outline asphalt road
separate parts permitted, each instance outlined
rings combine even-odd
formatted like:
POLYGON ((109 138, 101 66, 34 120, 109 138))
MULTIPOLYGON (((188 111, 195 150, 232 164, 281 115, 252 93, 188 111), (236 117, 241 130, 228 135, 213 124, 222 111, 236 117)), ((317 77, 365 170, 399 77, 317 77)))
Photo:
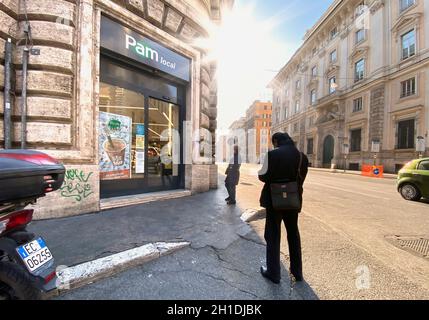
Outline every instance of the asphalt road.
MULTIPOLYGON (((396 181, 392 179, 376 179, 347 174, 315 171, 311 170, 304 185, 304 206, 300 224, 303 241, 304 271, 308 281, 320 298, 375 298, 379 299, 394 298, 409 299, 428 298, 429 282, 429 257, 425 258, 414 252, 404 250, 397 246, 399 236, 408 239, 429 238, 429 205, 427 201, 415 202, 407 202, 397 193, 395 185, 396 181), (369 275, 369 288, 356 290, 356 281, 360 281, 359 275, 369 275)), ((253 196, 262 186, 256 176, 258 166, 244 165, 242 171, 242 178, 238 191, 242 206, 245 201, 247 207, 258 207, 257 198, 253 196)), ((264 221, 260 220, 251 224, 259 235, 263 235, 264 221)), ((287 254, 287 246, 284 240, 282 251, 287 254)))
MULTIPOLYGON (((176 211, 181 209, 180 220, 184 220, 187 224, 174 223, 178 232, 171 235, 169 224, 176 220, 160 220, 166 235, 170 240, 174 237, 191 241, 191 247, 136 268, 65 294, 59 299, 285 299, 429 299, 429 260, 412 252, 401 249, 390 238, 396 236, 420 237, 429 239, 429 204, 424 202, 414 203, 404 201, 396 191, 394 179, 375 180, 353 175, 311 171, 305 184, 304 209, 300 218, 305 283, 297 284, 291 283, 287 272, 289 260, 285 233, 282 239, 282 282, 280 286, 273 285, 259 275, 259 266, 265 263, 265 243, 263 239, 264 223, 263 215, 246 225, 239 218, 240 213, 249 208, 258 208, 259 193, 262 186, 256 177, 257 166, 243 165, 241 183, 238 187, 238 204, 236 208, 225 206, 223 200, 226 194, 221 184, 219 190, 188 198, 150 205, 155 208, 161 205, 167 211, 174 207, 176 211), (188 223, 194 220, 195 228, 188 223)), ((143 230, 148 238, 154 231, 158 240, 162 233, 155 231, 157 224, 151 224, 143 230)), ((140 212, 148 211, 149 206, 141 206, 140 212)), ((225 167, 219 166, 221 174, 225 167)))

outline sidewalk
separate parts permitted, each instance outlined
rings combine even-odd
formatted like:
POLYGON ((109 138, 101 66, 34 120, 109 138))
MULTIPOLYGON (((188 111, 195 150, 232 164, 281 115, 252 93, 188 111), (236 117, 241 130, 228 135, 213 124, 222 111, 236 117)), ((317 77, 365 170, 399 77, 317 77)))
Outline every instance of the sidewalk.
MULTIPOLYGON (((151 274, 156 274, 161 267, 161 278, 170 265, 176 276, 170 292, 155 287, 153 292, 145 292, 136 297, 136 290, 129 296, 125 292, 123 297, 157 299, 172 298, 209 299, 291 299, 316 298, 310 287, 303 286, 295 291, 291 289, 287 271, 283 270, 282 286, 273 289, 272 285, 260 276, 259 268, 265 261, 265 243, 240 217, 246 208, 224 205, 225 191, 221 189, 193 196, 104 211, 100 213, 52 220, 35 221, 28 229, 44 237, 56 260, 57 265, 72 266, 104 257, 150 243, 161 242, 189 242, 190 246, 170 255, 134 269, 140 276, 143 269, 151 274), (181 288, 191 285, 194 277, 199 287, 197 292, 182 292, 181 288), (177 259, 182 260, 177 267, 177 259)), ((118 291, 108 296, 104 296, 105 288, 89 295, 84 287, 66 294, 65 298, 123 298, 114 294, 128 290, 125 284, 118 284, 118 291)), ((143 280, 147 285, 158 287, 162 281, 155 282, 155 278, 148 277, 143 280)), ((107 284, 111 279, 105 279, 100 282, 102 287, 104 280, 107 284)))

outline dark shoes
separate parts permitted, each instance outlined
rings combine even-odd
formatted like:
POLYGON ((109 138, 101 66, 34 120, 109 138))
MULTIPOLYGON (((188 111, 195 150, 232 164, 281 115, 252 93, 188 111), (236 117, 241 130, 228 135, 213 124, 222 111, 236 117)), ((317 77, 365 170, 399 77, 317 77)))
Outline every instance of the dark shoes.
POLYGON ((224 200, 227 202, 230 200, 230 197, 229 197, 224 200))
POLYGON ((264 277, 276 284, 279 284, 280 282, 280 277, 274 277, 268 272, 267 268, 263 267, 261 267, 260 271, 263 277, 264 277))
POLYGON ((302 282, 304 280, 302 275, 296 275, 292 274, 292 275, 294 278, 296 282, 302 282))
POLYGON ((229 205, 236 205, 236 201, 230 201, 230 200, 226 203, 229 205))

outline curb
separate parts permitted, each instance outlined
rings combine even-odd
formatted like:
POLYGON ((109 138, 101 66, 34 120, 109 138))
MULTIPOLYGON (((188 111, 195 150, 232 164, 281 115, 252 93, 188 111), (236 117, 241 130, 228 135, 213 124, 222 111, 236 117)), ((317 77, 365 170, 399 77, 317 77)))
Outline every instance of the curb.
MULTIPOLYGON (((309 170, 310 171, 315 171, 328 173, 339 174, 346 174, 351 175, 362 176, 361 172, 357 171, 351 171, 347 170, 345 173, 343 170, 339 169, 327 169, 310 167, 309 170)), ((393 174, 386 174, 386 172, 383 176, 383 178, 375 178, 378 179, 396 179, 397 177, 397 175, 393 174)))
POLYGON ((57 282, 57 288, 54 293, 48 295, 51 297, 61 294, 69 290, 78 288, 96 281, 116 274, 131 268, 156 259, 174 252, 190 245, 190 242, 165 243, 167 242, 157 242, 145 245, 118 253, 91 261, 63 269, 57 272, 58 279, 57 282))

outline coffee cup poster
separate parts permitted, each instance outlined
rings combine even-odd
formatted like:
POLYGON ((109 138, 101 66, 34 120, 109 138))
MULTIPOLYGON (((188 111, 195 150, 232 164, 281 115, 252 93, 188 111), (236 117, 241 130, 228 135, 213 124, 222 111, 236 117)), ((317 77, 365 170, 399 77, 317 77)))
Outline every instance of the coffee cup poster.
POLYGON ((130 117, 104 112, 99 112, 100 136, 99 143, 100 159, 99 163, 100 169, 100 178, 103 180, 128 179, 131 173, 130 166, 131 161, 130 157, 131 153, 131 142, 132 120, 130 117))

